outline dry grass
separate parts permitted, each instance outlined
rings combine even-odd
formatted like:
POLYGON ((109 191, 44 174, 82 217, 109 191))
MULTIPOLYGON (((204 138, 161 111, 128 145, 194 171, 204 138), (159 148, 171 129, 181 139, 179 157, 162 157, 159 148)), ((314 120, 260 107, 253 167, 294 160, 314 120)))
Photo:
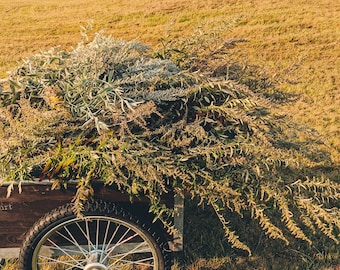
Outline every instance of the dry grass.
MULTIPOLYGON (((320 132, 323 137, 327 138, 330 146, 334 147, 333 158, 340 162, 340 80, 339 76, 340 62, 339 38, 340 34, 340 5, 338 0, 283 0, 279 1, 259 0, 249 1, 227 0, 223 1, 217 0, 200 1, 196 0, 147 0, 99 0, 95 1, 85 0, 24 0, 0 0, 0 77, 6 76, 6 71, 13 69, 18 61, 41 50, 46 50, 53 46, 58 45, 67 50, 76 45, 80 38, 80 26, 85 24, 91 18, 94 22, 94 32, 102 29, 116 38, 128 40, 137 39, 144 43, 156 46, 170 29, 172 38, 189 36, 201 22, 210 22, 212 26, 218 25, 225 21, 235 21, 233 27, 226 35, 227 39, 245 39, 249 42, 240 43, 233 51, 234 55, 241 62, 251 63, 260 66, 264 73, 277 82, 277 88, 288 93, 296 93, 300 95, 296 102, 283 104, 280 109, 296 119, 306 123, 320 132)), ((194 263, 187 269, 217 269, 212 265, 228 263, 226 259, 217 261, 201 259, 194 263)), ((312 269, 305 264, 304 269, 312 269)), ((260 269, 261 261, 256 269, 260 269)))

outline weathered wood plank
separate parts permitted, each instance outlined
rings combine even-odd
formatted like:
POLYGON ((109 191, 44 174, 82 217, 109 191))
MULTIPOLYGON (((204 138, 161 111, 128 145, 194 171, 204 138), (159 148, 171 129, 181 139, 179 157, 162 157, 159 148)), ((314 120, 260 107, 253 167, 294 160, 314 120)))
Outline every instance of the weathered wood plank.
POLYGON ((13 191, 10 197, 6 199, 7 191, 7 187, 0 187, 0 248, 7 247, 19 247, 27 230, 41 217, 46 213, 63 204, 70 202, 74 194, 74 190, 61 191, 59 190, 51 190, 51 185, 41 185, 37 186, 23 186, 21 195, 16 187, 13 191))

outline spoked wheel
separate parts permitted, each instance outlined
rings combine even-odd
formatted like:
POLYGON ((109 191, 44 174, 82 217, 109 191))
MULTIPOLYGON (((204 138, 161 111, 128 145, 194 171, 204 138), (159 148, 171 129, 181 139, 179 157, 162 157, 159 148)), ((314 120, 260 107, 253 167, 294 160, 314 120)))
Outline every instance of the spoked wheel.
POLYGON ((58 208, 52 211, 39 220, 31 229, 24 240, 19 259, 20 269, 45 270, 64 270, 68 269, 101 270, 118 269, 127 270, 131 269, 142 270, 160 270, 171 269, 167 259, 167 255, 164 249, 165 241, 161 241, 161 238, 151 231, 151 227, 146 226, 112 204, 102 202, 85 205, 83 217, 78 217, 74 214, 71 203, 58 208))

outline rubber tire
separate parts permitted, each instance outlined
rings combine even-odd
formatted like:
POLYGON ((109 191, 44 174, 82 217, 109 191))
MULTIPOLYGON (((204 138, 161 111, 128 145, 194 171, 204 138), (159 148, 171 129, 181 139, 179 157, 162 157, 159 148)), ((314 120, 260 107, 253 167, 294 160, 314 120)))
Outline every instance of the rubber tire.
MULTIPOLYGON (((153 247, 156 251, 158 260, 159 268, 154 270, 171 270, 171 258, 168 245, 165 239, 156 233, 157 229, 148 224, 137 219, 115 204, 101 201, 94 201, 96 202, 84 204, 84 208, 83 215, 86 216, 97 215, 111 217, 124 221, 137 228, 143 232, 153 245, 153 247)), ((19 256, 18 265, 20 270, 35 270, 32 264, 32 257, 39 242, 50 229, 68 220, 70 220, 76 217, 73 208, 73 204, 66 204, 51 211, 37 221, 27 233, 23 241, 19 256)))

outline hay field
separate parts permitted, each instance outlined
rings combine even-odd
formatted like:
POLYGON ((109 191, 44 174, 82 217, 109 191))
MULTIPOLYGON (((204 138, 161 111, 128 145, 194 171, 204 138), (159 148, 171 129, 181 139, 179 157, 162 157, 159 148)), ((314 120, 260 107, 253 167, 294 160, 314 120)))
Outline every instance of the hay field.
MULTIPOLYGON (((339 44, 340 30, 340 3, 336 0, 278 0, 209 0, 205 1, 193 0, 125 0, 99 0, 95 1, 85 0, 0 0, 0 79, 6 76, 6 72, 16 67, 18 62, 35 53, 59 45, 67 51, 76 46, 80 39, 80 26, 86 25, 88 20, 93 20, 93 33, 102 29, 108 34, 112 34, 116 39, 131 40, 135 39, 155 47, 160 46, 160 39, 166 37, 169 32, 172 38, 184 38, 191 35, 202 23, 214 27, 226 23, 231 27, 225 33, 226 40, 236 40, 241 39, 247 41, 238 44, 232 51, 233 57, 244 63, 258 66, 263 73, 276 83, 276 89, 296 95, 294 102, 281 104, 278 109, 296 120, 303 122, 315 129, 327 140, 334 160, 340 162, 340 48, 339 44)), ((187 269, 220 269, 216 265, 223 264, 223 259, 206 261, 203 258, 187 269)), ((340 256, 337 251, 323 256, 340 256)), ((308 269, 308 258, 304 269, 308 269)), ((207 229, 211 228, 211 224, 207 224, 207 229)), ((203 221, 208 216, 203 216, 203 221)))

